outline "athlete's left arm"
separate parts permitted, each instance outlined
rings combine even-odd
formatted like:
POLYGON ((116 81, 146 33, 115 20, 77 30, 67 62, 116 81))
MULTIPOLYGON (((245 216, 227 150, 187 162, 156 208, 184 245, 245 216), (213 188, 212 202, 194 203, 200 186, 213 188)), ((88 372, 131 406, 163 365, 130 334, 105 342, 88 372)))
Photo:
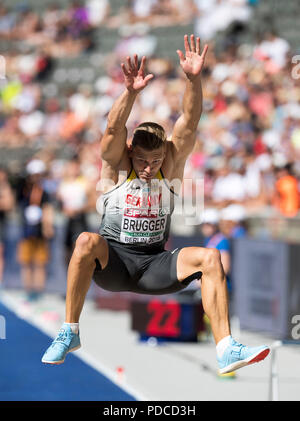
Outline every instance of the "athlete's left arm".
POLYGON ((193 149, 195 144, 197 128, 202 112, 202 95, 201 72, 204 65, 205 57, 208 49, 208 45, 204 46, 202 54, 200 48, 200 38, 195 39, 194 35, 190 36, 190 43, 187 35, 184 36, 185 56, 181 50, 177 50, 180 61, 180 64, 186 76, 186 85, 183 100, 183 110, 182 114, 178 119, 175 124, 172 136, 172 140, 174 147, 174 151, 176 159, 182 160, 186 159, 193 149))

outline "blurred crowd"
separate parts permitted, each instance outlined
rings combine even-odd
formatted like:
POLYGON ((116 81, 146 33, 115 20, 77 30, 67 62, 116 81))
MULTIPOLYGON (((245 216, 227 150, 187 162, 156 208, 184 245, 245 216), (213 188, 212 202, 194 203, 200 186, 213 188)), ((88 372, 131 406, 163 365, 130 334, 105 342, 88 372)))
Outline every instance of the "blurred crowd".
MULTIPOLYGON (((151 33, 151 27, 194 24, 194 33, 209 43, 209 50, 202 76, 204 105, 195 148, 186 165, 185 177, 193 180, 204 179, 205 207, 219 211, 231 209, 233 213, 227 220, 234 219, 233 205, 239 206, 244 219, 254 214, 263 214, 267 209, 289 218, 297 217, 299 210, 300 148, 300 85, 292 75, 292 53, 288 42, 272 31, 259 38, 255 45, 232 43, 220 53, 215 52, 213 35, 235 21, 246 21, 251 15, 251 8, 257 1, 235 0, 191 0, 187 1, 167 0, 128 1, 116 16, 111 13, 109 0, 87 0, 83 2, 72 1, 66 8, 55 2, 41 14, 27 7, 0 6, 0 38, 8 42, 26 39, 21 48, 5 52, 6 80, 0 79, 0 150, 27 148, 34 151, 29 159, 18 161, 17 154, 11 162, 2 162, 0 182, 0 222, 3 231, 4 215, 16 206, 22 210, 25 239, 33 221, 39 221, 38 238, 51 238, 53 211, 45 205, 50 203, 55 210, 64 214, 68 228, 65 240, 67 260, 77 233, 88 229, 86 215, 95 211, 98 193, 96 188, 101 168, 99 145, 111 105, 124 88, 120 63, 127 54, 148 52, 147 71, 156 76, 138 98, 128 121, 129 138, 135 128, 141 121, 154 121, 162 125, 170 138, 175 121, 180 115, 185 78, 177 62, 155 55, 155 47, 159 41, 151 33), (105 74, 93 82, 57 87, 49 93, 43 88, 49 83, 58 58, 66 55, 78 57, 95 51, 94 36, 99 27, 119 28, 120 39, 103 63, 105 74), (4 194, 14 198, 1 200, 4 194)), ((35 279, 27 264, 34 254, 39 271, 47 259, 47 249, 39 246, 40 254, 34 251, 37 244, 27 242, 19 249, 19 261, 23 264, 25 285, 35 279)), ((42 280, 37 288, 43 289, 43 275, 39 272, 37 278, 42 280)), ((224 236, 229 236, 223 223, 224 236)), ((192 188, 187 194, 195 194, 192 188)))

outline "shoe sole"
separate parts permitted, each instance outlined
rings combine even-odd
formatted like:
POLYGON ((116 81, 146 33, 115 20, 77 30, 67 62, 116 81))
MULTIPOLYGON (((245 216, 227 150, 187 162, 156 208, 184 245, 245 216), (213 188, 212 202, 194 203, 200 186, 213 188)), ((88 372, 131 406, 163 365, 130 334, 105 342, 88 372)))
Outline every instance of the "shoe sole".
POLYGON ((262 350, 248 358, 241 361, 239 361, 219 370, 219 374, 222 374, 229 373, 236 370, 248 365, 259 362, 265 359, 269 353, 271 349, 267 348, 262 350))
MULTIPOLYGON (((63 363, 65 361, 66 355, 65 357, 63 360, 57 361, 53 362, 55 361, 47 361, 42 359, 42 362, 46 364, 54 365, 58 365, 63 363)), ((79 346, 75 347, 68 351, 67 350, 66 356, 69 353, 77 350, 82 347, 81 346, 80 344, 79 346)))

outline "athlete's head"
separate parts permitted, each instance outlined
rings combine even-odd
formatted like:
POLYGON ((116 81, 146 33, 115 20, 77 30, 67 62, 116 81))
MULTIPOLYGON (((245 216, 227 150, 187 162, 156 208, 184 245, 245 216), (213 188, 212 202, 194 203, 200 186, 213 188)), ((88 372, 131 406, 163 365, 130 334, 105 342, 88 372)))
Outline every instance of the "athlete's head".
POLYGON ((133 167, 138 177, 144 181, 148 181, 154 177, 161 167, 165 157, 166 151, 166 144, 167 138, 164 129, 159 124, 151 122, 146 122, 141 124, 135 129, 131 145, 129 151, 129 155, 132 161, 133 167))

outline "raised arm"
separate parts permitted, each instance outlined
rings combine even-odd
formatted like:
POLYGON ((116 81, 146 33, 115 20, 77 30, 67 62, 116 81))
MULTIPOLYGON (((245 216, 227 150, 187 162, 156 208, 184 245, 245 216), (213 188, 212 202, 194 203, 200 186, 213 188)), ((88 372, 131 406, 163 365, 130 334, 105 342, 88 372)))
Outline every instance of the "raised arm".
POLYGON ((183 110, 182 114, 176 122, 174 128, 172 136, 172 141, 175 147, 174 150, 177 159, 186 159, 188 155, 192 152, 196 138, 196 132, 202 111, 202 94, 201 73, 204 63, 208 47, 206 44, 201 55, 200 40, 198 37, 195 44, 195 38, 192 34, 190 38, 190 43, 187 35, 184 36, 185 56, 181 50, 177 50, 180 61, 180 64, 186 76, 186 85, 183 100, 183 110))
POLYGON ((121 66, 124 74, 125 90, 114 103, 110 112, 109 112, 106 130, 101 140, 100 146, 101 150, 101 158, 107 162, 110 166, 115 167, 118 165, 122 157, 126 146, 127 134, 126 124, 138 93, 147 86, 148 82, 153 78, 152 74, 145 76, 145 68, 146 58, 142 57, 140 68, 138 64, 138 56, 134 54, 133 63, 130 57, 127 57, 127 66, 122 62, 121 66))

